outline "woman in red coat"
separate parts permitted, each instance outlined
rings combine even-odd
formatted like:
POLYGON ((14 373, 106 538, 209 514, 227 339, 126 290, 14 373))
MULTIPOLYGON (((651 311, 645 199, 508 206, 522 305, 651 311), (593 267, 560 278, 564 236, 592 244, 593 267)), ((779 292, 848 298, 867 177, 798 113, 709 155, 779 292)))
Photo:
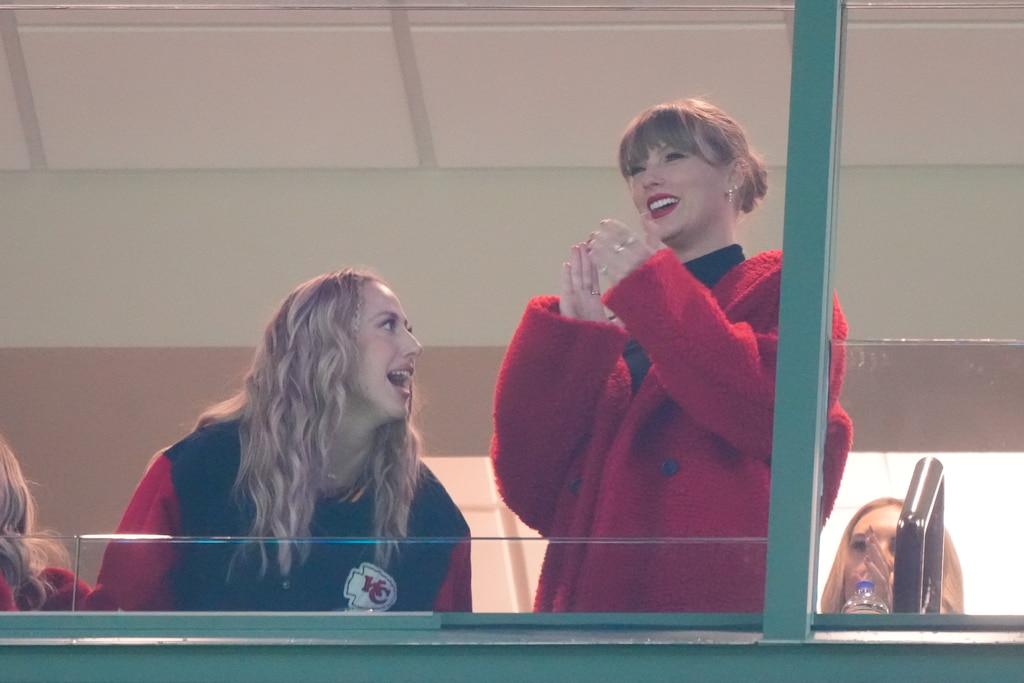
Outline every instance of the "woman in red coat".
POLYGON ((68 553, 58 542, 43 535, 35 528, 35 503, 14 452, 0 435, 0 611, 57 610, 70 610, 89 593, 89 586, 78 579, 67 569, 47 564, 68 564, 68 553))
MULTIPOLYGON (((586 242, 575 245, 563 269, 561 295, 532 299, 509 346, 497 384, 492 456, 503 498, 524 522, 549 539, 534 608, 539 611, 606 611, 757 612, 763 605, 782 253, 745 256, 737 239, 738 220, 755 208, 767 190, 765 165, 748 145, 743 129, 721 109, 700 100, 682 100, 652 107, 636 117, 622 136, 618 161, 639 215, 640 235, 619 220, 605 220, 586 242)), ((832 510, 852 438, 851 422, 838 403, 845 358, 838 352, 832 360, 824 470, 823 518, 832 510)), ((832 337, 844 340, 848 329, 837 306, 832 337)))

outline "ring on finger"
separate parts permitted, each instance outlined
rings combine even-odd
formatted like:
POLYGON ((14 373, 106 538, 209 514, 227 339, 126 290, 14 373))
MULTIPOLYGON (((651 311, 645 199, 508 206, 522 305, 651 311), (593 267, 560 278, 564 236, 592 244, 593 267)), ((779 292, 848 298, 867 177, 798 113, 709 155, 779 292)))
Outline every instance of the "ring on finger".
POLYGON ((625 249, 636 241, 634 237, 630 236, 629 238, 613 247, 613 252, 620 253, 626 250, 625 249))
POLYGON ((601 292, 599 291, 594 290, 590 290, 590 294, 593 295, 600 296, 601 292))

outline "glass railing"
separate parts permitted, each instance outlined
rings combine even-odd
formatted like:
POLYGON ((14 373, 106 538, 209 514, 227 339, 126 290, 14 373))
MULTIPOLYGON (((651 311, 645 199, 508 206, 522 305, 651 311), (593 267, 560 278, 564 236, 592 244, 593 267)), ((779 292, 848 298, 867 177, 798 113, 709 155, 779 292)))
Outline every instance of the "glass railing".
POLYGON ((841 117, 834 267, 835 285, 850 325, 843 403, 854 422, 854 441, 835 508, 818 540, 816 623, 853 628, 859 618, 838 615, 856 577, 880 582, 900 560, 900 544, 893 544, 895 524, 918 462, 940 462, 943 482, 942 614, 908 617, 897 604, 888 619, 910 630, 924 623, 955 624, 965 628, 996 624, 1000 615, 1024 615, 1024 605, 1013 598, 1013 561, 1001 531, 1020 517, 1016 470, 1024 464, 1024 434, 1019 425, 1024 366, 1018 298, 1024 283, 1013 261, 1022 244, 1018 216, 1002 197, 1021 185, 1024 129, 1019 118, 1007 114, 1024 93, 1015 65, 1021 57, 1024 2, 846 2, 841 117), (882 571, 868 571, 863 560, 869 526, 885 551, 874 558, 886 565, 882 571))
POLYGON ((588 591, 606 596, 603 602, 587 601, 587 613, 752 613, 740 623, 756 626, 763 597, 765 538, 532 538, 412 539, 390 544, 373 539, 331 538, 298 539, 287 544, 295 554, 296 566, 285 576, 276 568, 282 541, 250 538, 179 538, 139 535, 85 535, 56 539, 68 549, 69 560, 42 573, 53 588, 46 603, 34 607, 35 611, 134 612, 341 612, 379 614, 403 612, 516 614, 533 611, 535 600, 546 601, 548 611, 573 612, 574 591, 588 591), (573 585, 539 585, 544 555, 552 562, 597 566, 595 573, 578 575, 573 585))
POLYGON ((946 341, 894 340, 881 342, 849 341, 845 346, 849 366, 842 399, 855 424, 854 450, 849 457, 835 508, 819 539, 818 596, 829 593, 832 599, 818 604, 821 612, 837 612, 850 590, 851 574, 864 574, 862 563, 867 529, 872 526, 888 562, 892 563, 897 520, 919 462, 932 459, 940 463, 943 482, 945 538, 942 614, 1023 615, 1024 605, 1009 588, 1015 580, 1016 551, 1004 535, 1020 516, 1019 470, 1024 469, 1024 433, 1021 429, 1020 400, 1024 387, 1024 341, 946 341), (846 570, 846 593, 828 589, 831 574, 846 570))

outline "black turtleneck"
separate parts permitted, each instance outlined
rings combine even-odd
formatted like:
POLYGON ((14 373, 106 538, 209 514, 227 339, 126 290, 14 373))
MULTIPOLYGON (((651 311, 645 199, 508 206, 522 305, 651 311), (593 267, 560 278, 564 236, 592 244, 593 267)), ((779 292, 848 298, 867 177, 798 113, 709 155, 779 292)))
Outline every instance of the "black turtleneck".
MULTIPOLYGON (((741 245, 734 244, 683 263, 693 276, 710 290, 732 268, 745 260, 741 245)), ((646 353, 636 340, 631 338, 627 343, 623 353, 623 357, 630 371, 632 380, 632 389, 634 393, 638 390, 652 363, 646 353)))

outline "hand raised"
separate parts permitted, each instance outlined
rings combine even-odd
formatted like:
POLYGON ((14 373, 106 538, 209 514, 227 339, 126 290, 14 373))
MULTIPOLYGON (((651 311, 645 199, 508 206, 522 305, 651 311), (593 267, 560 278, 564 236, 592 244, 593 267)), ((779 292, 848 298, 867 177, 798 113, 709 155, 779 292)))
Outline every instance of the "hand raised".
POLYGON ((892 580, 893 568, 873 529, 870 526, 865 538, 866 548, 864 560, 865 578, 874 582, 876 595, 892 609, 893 602, 892 593, 892 580))
POLYGON ((606 276, 610 283, 614 285, 644 263, 664 245, 657 241, 645 227, 646 235, 638 237, 623 222, 613 219, 606 219, 600 222, 600 228, 591 234, 586 243, 591 260, 595 263, 600 273, 606 276))
POLYGON ((586 243, 580 243, 573 246, 568 261, 563 264, 560 297, 560 313, 572 319, 608 322, 608 318, 602 303, 598 270, 590 256, 586 243))

